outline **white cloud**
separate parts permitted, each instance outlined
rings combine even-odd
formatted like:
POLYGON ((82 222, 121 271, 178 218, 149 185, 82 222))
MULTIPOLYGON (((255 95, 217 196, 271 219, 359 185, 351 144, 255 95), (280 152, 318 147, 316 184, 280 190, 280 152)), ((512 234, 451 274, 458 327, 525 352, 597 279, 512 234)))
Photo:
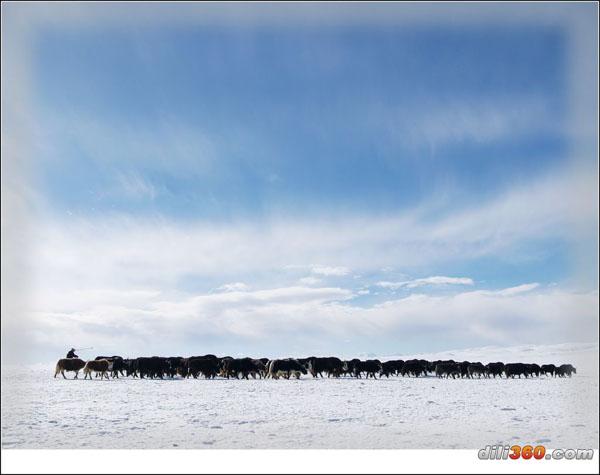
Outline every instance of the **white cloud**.
POLYGON ((555 338, 584 338, 586 332, 595 327, 596 323, 592 315, 598 307, 598 295, 594 292, 580 294, 563 290, 549 290, 511 294, 504 291, 473 291, 441 296, 413 294, 407 297, 388 301, 378 305, 372 311, 382 313, 381 323, 385 326, 398 327, 424 327, 437 334, 461 332, 470 336, 472 341, 491 341, 501 344, 508 344, 515 341, 541 341, 550 337, 555 338), (520 328, 527 328, 525 334, 517 335, 514 330, 515 324, 520 328), (581 325, 579 330, 572 325, 581 325), (566 333, 559 336, 560 332, 566 333))
POLYGON ((524 284, 517 286, 509 288, 504 289, 498 292, 498 295, 509 296, 527 292, 529 292, 539 287, 539 283, 532 283, 528 284, 524 284))
MULTIPOLYGON (((143 127, 137 124, 127 123, 108 123, 82 112, 76 115, 65 112, 54 120, 51 126, 45 127, 38 133, 41 137, 38 142, 47 146, 52 146, 56 143, 54 134, 61 130, 69 130, 85 157, 114 168, 118 170, 125 165, 180 178, 192 176, 210 176, 217 173, 217 161, 223 166, 223 159, 219 160, 218 151, 223 144, 223 139, 216 135, 209 135, 205 130, 173 117, 163 116, 150 126, 143 127)), ((157 191, 146 177, 136 170, 126 170, 117 174, 117 184, 122 192, 145 196, 153 192, 155 197, 157 191)), ((58 162, 53 165, 58 166, 63 158, 61 153, 45 153, 44 159, 58 162)))
POLYGON ((250 287, 246 284, 242 282, 237 282, 235 283, 225 284, 217 288, 217 290, 218 290, 226 292, 236 292, 245 291, 249 290, 250 287))
POLYGON ((433 277, 422 278, 406 281, 395 282, 383 281, 377 283, 376 285, 383 288, 394 289, 398 289, 404 287, 409 288, 413 288, 430 285, 473 285, 474 281, 470 278, 462 277, 431 276, 433 277))
POLYGON ((392 289, 396 289, 401 287, 405 285, 404 282, 395 282, 385 281, 381 281, 376 283, 377 286, 383 288, 392 289))
MULTIPOLYGON (((335 287, 327 287, 315 288, 295 286, 289 287, 267 289, 252 291, 235 291, 216 294, 202 295, 170 303, 163 302, 170 310, 178 308, 183 309, 184 314, 190 307, 200 307, 218 305, 250 307, 266 305, 285 304, 325 303, 350 299, 352 295, 351 291, 335 287)), ((175 316, 181 312, 174 312, 175 316)))
POLYGON ((556 118, 548 109, 547 101, 540 97, 536 98, 529 97, 504 97, 496 98, 492 101, 485 97, 456 101, 448 101, 425 106, 421 103, 410 115, 410 119, 403 123, 406 114, 404 110, 399 110, 392 126, 394 135, 400 135, 403 140, 413 145, 427 144, 433 148, 451 143, 470 142, 481 143, 490 142, 506 138, 543 131, 559 132, 561 127, 556 118), (400 126, 401 132, 397 134, 400 126))
MULTIPOLYGON (((342 266, 335 266, 312 264, 295 264, 293 265, 287 265, 283 266, 283 270, 308 270, 312 273, 317 275, 326 276, 345 276, 350 274, 351 270, 346 267, 342 266)), ((287 223, 293 226, 300 223, 287 223)))
POLYGON ((474 281, 470 278, 462 277, 454 277, 436 276, 424 278, 411 281, 407 283, 407 287, 412 288, 421 286, 426 285, 473 285, 474 281))
POLYGON ((341 267, 323 266, 317 265, 312 268, 312 272, 315 274, 327 276, 344 276, 349 274, 350 270, 345 267, 341 267))
MULTIPOLYGON (((216 223, 196 221, 184 223, 160 219, 134 219, 123 216, 109 216, 86 219, 75 217, 29 222, 28 235, 44 237, 30 241, 30 248, 20 255, 22 272, 34 278, 35 286, 59 293, 65 289, 93 289, 97 288, 132 289, 160 288, 173 291, 184 276, 190 275, 233 283, 242 276, 272 275, 273 282, 280 277, 281 269, 298 268, 307 269, 315 276, 348 276, 351 269, 366 275, 392 264, 406 270, 430 267, 455 261, 463 263, 483 256, 526 261, 537 258, 531 251, 531 244, 550 239, 576 243, 598 221, 593 198, 595 173, 573 175, 564 173, 523 188, 519 187, 493 200, 459 212, 444 214, 436 219, 424 219, 417 210, 384 217, 343 217, 323 219, 275 219, 261 223, 249 222, 216 223), (312 264, 286 267, 291 258, 298 262, 336 262, 336 265, 312 264), (571 203, 574 189, 590 196, 590 200, 571 203), (588 223, 582 232, 582 221, 588 223)), ((421 285, 453 284, 472 285, 467 277, 434 276, 429 278, 382 283, 382 287, 417 287, 421 285)))
POLYGON ((301 278, 298 282, 301 284, 306 285, 316 285, 322 282, 322 279, 310 276, 309 276, 301 278))
POLYGON ((70 294, 65 296, 67 301, 78 302, 75 309, 60 308, 49 301, 40 301, 31 323, 34 330, 33 343, 37 345, 55 345, 59 342, 76 341, 101 347, 118 343, 121 351, 144 353, 149 351, 158 352, 157 345, 169 345, 165 351, 191 352, 185 342, 187 338, 210 338, 222 352, 231 351, 228 340, 236 337, 238 348, 260 348, 276 335, 279 351, 282 355, 297 342, 309 342, 317 338, 333 349, 340 338, 380 340, 382 344, 443 335, 447 342, 466 341, 501 345, 550 341, 590 341, 597 326, 598 292, 580 293, 552 288, 515 293, 507 289, 496 291, 472 291, 440 296, 416 294, 388 301, 366 308, 352 305, 353 292, 340 288, 285 287, 252 291, 237 291, 214 294, 167 296, 161 293, 130 295, 126 293, 107 293, 87 301, 83 298, 72 299, 70 294))
POLYGON ((117 180, 119 187, 119 191, 129 197, 140 199, 147 198, 152 200, 157 196, 157 191, 154 185, 140 174, 136 172, 131 172, 129 173, 119 173, 117 176, 117 180))

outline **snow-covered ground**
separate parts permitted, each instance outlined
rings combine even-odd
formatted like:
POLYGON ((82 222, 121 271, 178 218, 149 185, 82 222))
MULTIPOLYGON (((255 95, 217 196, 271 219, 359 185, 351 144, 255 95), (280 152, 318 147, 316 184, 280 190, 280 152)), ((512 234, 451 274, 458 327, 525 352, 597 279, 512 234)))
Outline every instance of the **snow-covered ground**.
POLYGON ((478 360, 483 361, 573 363, 579 372, 572 378, 441 380, 434 377, 372 380, 303 378, 299 380, 141 380, 128 378, 106 381, 53 379, 53 365, 22 369, 2 367, 2 448, 370 448, 481 448, 489 444, 542 444, 550 448, 598 448, 598 386, 597 345, 556 345, 547 347, 487 348, 415 356, 478 360))

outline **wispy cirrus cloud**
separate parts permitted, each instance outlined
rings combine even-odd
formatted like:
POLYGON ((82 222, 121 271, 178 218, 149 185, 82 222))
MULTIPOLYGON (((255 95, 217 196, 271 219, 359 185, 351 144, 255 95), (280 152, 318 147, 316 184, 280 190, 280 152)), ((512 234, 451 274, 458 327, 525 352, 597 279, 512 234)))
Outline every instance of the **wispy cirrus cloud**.
POLYGON ((350 274, 350 269, 340 266, 336 267, 328 266, 323 266, 317 265, 312 268, 312 271, 314 274, 326 276, 344 276, 350 274))
POLYGON ((326 265, 312 264, 294 264, 292 265, 287 265, 283 266, 283 269, 288 270, 306 270, 310 272, 315 275, 326 277, 333 276, 344 276, 348 275, 352 271, 348 268, 343 266, 326 265))
POLYGON ((117 175, 117 179, 119 187, 118 192, 121 192, 128 197, 136 199, 148 199, 152 200, 156 197, 157 193, 156 187, 148 180, 143 177, 139 172, 130 172, 128 173, 120 173, 117 175))
POLYGON ((298 282, 301 284, 308 285, 316 285, 321 283, 322 281, 323 280, 312 276, 302 277, 298 282))
MULTIPOLYGON (((527 245, 551 239, 578 243, 583 237, 593 244, 594 236, 584 224, 597 221, 597 206, 593 200, 596 173, 576 174, 560 173, 539 182, 509 190, 506 194, 463 210, 443 213, 435 219, 420 216, 418 209, 382 217, 346 216, 324 219, 271 219, 259 225, 245 221, 218 223, 207 221, 178 222, 164 219, 134 218, 116 215, 92 218, 74 217, 67 220, 40 221, 36 225, 36 234, 45 236, 26 257, 30 267, 45 285, 54 286, 63 281, 81 286, 112 282, 116 285, 145 285, 151 283, 170 286, 187 274, 210 275, 223 281, 237 282, 242 274, 296 270, 310 271, 315 278, 347 277, 350 272, 378 272, 381 268, 392 264, 406 270, 459 260, 464 262, 484 256, 510 256, 511 260, 529 262, 536 257, 527 245), (589 202, 572 198, 572 189, 590 196, 589 202), (290 258, 307 264, 289 266, 290 258), (310 264, 315 262, 330 262, 336 265, 310 264)), ((458 277, 435 276, 424 280, 385 281, 396 287, 444 284, 472 285, 468 280, 450 280, 458 277)))
POLYGON ((398 282, 382 281, 376 283, 378 287, 390 289, 398 289, 404 287, 411 289, 416 287, 442 285, 473 285, 474 283, 473 279, 465 277, 432 276, 430 277, 398 282))
MULTIPOLYGON (((51 125, 43 127, 34 122, 31 126, 31 133, 37 137, 35 147, 45 147, 44 153, 40 153, 36 160, 56 167, 65 160, 65 143, 54 140, 61 130, 70 130, 67 143, 76 144, 80 154, 92 165, 98 164, 115 169, 115 179, 125 190, 130 189, 134 191, 148 187, 148 180, 139 170, 157 172, 173 177, 182 177, 212 175, 219 172, 217 162, 223 163, 218 152, 220 146, 225 142, 222 137, 209 134, 202 128, 170 116, 164 116, 150 125, 143 126, 126 122, 118 118, 111 122, 103 121, 85 111, 78 114, 68 113, 57 116, 51 125), (135 170, 123 170, 124 166, 135 170)), ((37 111, 36 114, 44 115, 49 112, 37 111)))
MULTIPOLYGON (((481 144, 497 141, 510 137, 514 139, 520 135, 544 132, 559 133, 562 129, 556 117, 548 107, 548 103, 542 98, 522 97, 479 98, 458 101, 454 100, 441 101, 432 107, 418 107, 410 116, 410 121, 403 125, 400 134, 407 145, 416 145, 425 144, 434 148, 450 144, 458 144, 468 142, 481 144)), ((398 113, 397 127, 406 116, 405 110, 398 113)))
POLYGON ((539 287, 540 283, 531 283, 527 284, 523 284, 518 286, 503 289, 497 293, 499 294, 497 295, 508 296, 529 292, 539 287))
POLYGON ((242 282, 234 282, 236 283, 225 284, 217 288, 218 291, 231 292, 237 292, 246 291, 250 289, 250 286, 242 282))

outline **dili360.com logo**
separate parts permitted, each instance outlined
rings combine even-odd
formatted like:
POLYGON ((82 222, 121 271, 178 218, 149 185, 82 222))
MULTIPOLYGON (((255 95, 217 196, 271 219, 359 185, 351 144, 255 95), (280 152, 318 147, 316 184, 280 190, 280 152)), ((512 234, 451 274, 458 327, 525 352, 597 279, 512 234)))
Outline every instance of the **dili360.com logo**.
POLYGON ((541 445, 534 446, 530 445, 521 446, 521 445, 506 446, 496 445, 489 445, 478 451, 478 458, 481 460, 508 460, 527 459, 540 460, 592 460, 594 453, 593 449, 554 449, 548 452, 545 446, 541 445))

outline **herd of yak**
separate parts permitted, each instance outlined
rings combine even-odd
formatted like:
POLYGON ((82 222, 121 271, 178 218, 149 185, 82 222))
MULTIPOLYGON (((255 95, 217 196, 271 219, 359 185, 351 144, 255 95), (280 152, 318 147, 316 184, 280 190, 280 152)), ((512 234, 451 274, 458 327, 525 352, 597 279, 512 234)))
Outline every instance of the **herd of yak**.
POLYGON ((266 358, 255 359, 249 358, 218 357, 213 355, 187 357, 141 357, 133 359, 125 359, 119 356, 99 356, 94 360, 87 361, 77 358, 66 358, 58 361, 54 377, 60 373, 66 378, 65 371, 75 372, 75 379, 83 369, 84 379, 94 376, 102 378, 129 376, 142 378, 173 378, 177 376, 187 378, 191 376, 196 379, 201 375, 208 380, 217 377, 242 379, 257 378, 287 379, 300 377, 309 373, 314 377, 341 377, 370 378, 397 376, 416 376, 435 375, 441 378, 481 378, 500 377, 513 378, 546 376, 571 377, 577 370, 570 364, 564 364, 559 366, 517 363, 506 364, 499 362, 484 364, 477 362, 445 360, 429 361, 421 359, 382 361, 375 359, 363 361, 356 359, 344 361, 336 357, 313 357, 296 359, 292 358, 270 360, 266 358))

